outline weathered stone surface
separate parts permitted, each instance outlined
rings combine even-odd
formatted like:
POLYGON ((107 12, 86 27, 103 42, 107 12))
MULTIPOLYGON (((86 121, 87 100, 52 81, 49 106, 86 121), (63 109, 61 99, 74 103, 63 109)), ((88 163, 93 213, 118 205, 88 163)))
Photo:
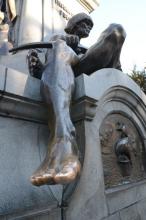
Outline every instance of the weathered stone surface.
POLYGON ((16 54, 13 54, 13 55, 9 53, 7 56, 2 56, 1 54, 0 59, 0 64, 4 65, 9 68, 14 69, 17 71, 19 71, 28 75, 29 74, 28 69, 28 65, 26 61, 26 58, 28 51, 26 50, 27 51, 23 51, 16 54))
POLYGON ((47 124, 48 117, 47 110, 43 104, 31 102, 30 100, 24 100, 19 97, 20 98, 13 97, 13 95, 11 94, 3 95, 2 93, 3 97, 1 100, 0 107, 0 115, 1 115, 18 118, 21 119, 29 120, 33 122, 36 122, 43 123, 47 124))
POLYGON ((137 203, 137 208, 140 218, 140 220, 145 220, 146 218, 146 199, 144 199, 140 201, 137 203))
POLYGON ((109 213, 113 213, 119 210, 129 206, 132 204, 133 204, 138 200, 136 199, 137 193, 137 188, 135 187, 130 187, 126 189, 124 189, 124 186, 122 190, 118 189, 114 192, 111 192, 107 194, 107 197, 106 195, 108 205, 109 213))
POLYGON ((3 216, 5 217, 1 216, 0 215, 0 219, 3 220, 7 220, 7 217, 3 216))
MULTIPOLYGON (((118 71, 114 70, 104 70, 96 72, 97 76, 91 80, 90 77, 82 75, 76 79, 77 84, 82 77, 80 92, 75 98, 77 99, 87 95, 99 100, 97 109, 98 111, 91 121, 84 122, 85 116, 77 122, 77 134, 79 141, 81 152, 81 160, 84 164, 79 183, 74 193, 71 198, 72 191, 67 193, 64 198, 68 203, 69 207, 67 209, 66 216, 67 220, 106 220, 145 220, 145 199, 146 197, 145 180, 135 184, 125 185, 111 189, 105 192, 103 174, 103 166, 101 158, 101 152, 99 139, 98 135, 100 126, 105 116, 114 110, 124 112, 131 116, 139 128, 145 140, 145 129, 142 124, 145 124, 144 109, 140 103, 145 103, 145 98, 140 102, 144 95, 138 87, 128 78, 118 71), (117 86, 121 84, 125 88, 129 88, 131 84, 133 90, 132 95, 123 91, 120 86, 120 91, 116 90, 108 91, 99 80, 105 75, 106 80, 113 79, 113 84, 107 83, 107 88, 113 85, 117 86), (109 100, 120 96, 120 100, 128 100, 128 103, 133 103, 129 106, 124 103, 109 100), (103 98, 103 103, 100 99, 102 95, 101 90, 107 95, 103 98), (87 77, 89 80, 89 84, 87 89, 87 77), (98 83, 103 85, 98 87, 98 83), (98 72, 100 76, 98 80, 98 72), (134 93, 138 96, 133 96, 134 93)), ((2 215, 17 212, 17 215, 9 215, 8 219, 21 219, 60 220, 60 210, 55 210, 54 214, 41 213, 37 213, 38 210, 42 211, 45 208, 52 207, 52 211, 61 202, 62 190, 58 185, 56 189, 53 187, 47 187, 35 188, 29 182, 29 177, 31 173, 44 157, 47 144, 48 130, 46 125, 42 125, 44 119, 39 124, 28 121, 6 118, 1 117, 0 132, 0 153, 1 157, 0 164, 1 175, 0 188, 0 211, 2 215), (30 209, 34 211, 34 215, 27 217, 30 213, 30 209), (50 200, 54 204, 53 208, 50 200), (25 215, 25 217, 19 218, 25 215), (36 213, 37 217, 34 216, 36 213)), ((39 99, 35 93, 39 87, 39 79, 37 82, 38 87, 33 86, 33 81, 30 82, 29 86, 33 91, 26 93, 24 91, 28 79, 18 76, 17 80, 17 73, 14 73, 14 79, 12 73, 7 83, 7 91, 11 93, 9 99, 13 94, 17 97, 16 101, 20 99, 25 99, 29 102, 37 103, 39 106, 39 99), (22 88, 16 85, 16 80, 21 82, 22 88)), ((30 114, 39 114, 39 110, 35 112, 35 107, 30 114)), ((21 103, 19 102, 20 106, 19 110, 23 113, 21 103)), ((19 119, 19 114, 15 111, 19 119)), ((5 104, 1 101, 1 105, 5 104)), ((92 105, 87 107, 92 107, 92 105)))
POLYGON ((5 86, 5 81, 6 71, 6 67, 2 65, 0 65, 0 91, 3 91, 5 86))
POLYGON ((137 209, 137 205, 136 204, 120 211, 120 219, 123 220, 141 220, 140 216, 137 209))
POLYGON ((29 178, 34 169, 40 162, 44 157, 47 145, 48 135, 49 135, 48 131, 47 126, 40 125, 35 123, 13 119, 1 117, 0 134, 0 140, 1 138, 0 147, 0 153, 1 157, 0 164, 1 175, 0 179, 0 215, 3 215, 17 213, 25 213, 25 214, 31 210, 35 211, 43 209, 53 205, 57 206, 59 202, 59 198, 55 198, 53 195, 53 188, 49 190, 48 186, 44 186, 40 188, 33 187, 30 182, 29 178))
POLYGON ((33 213, 30 212, 28 215, 25 215, 25 214, 21 216, 12 215, 8 215, 7 217, 3 219, 2 217, 2 219, 0 218, 2 220, 60 220, 61 213, 61 209, 59 208, 55 209, 57 208, 53 209, 50 211, 45 211, 45 209, 43 213, 43 211, 41 212, 37 212, 37 211, 33 213))
POLYGON ((28 98, 36 101, 40 101, 41 100, 40 93, 40 80, 38 80, 30 76, 28 76, 15 70, 8 68, 7 72, 6 85, 5 91, 12 94, 22 96, 24 98, 28 98))
POLYGON ((74 103, 73 104, 71 108, 71 116, 73 121, 76 122, 82 120, 91 120, 89 121, 93 120, 94 117, 96 113, 96 106, 97 108, 96 100, 92 99, 88 97, 85 97, 80 100, 80 99, 74 103))
POLYGON ((145 137, 145 129, 142 122, 145 110, 143 103, 146 103, 145 95, 135 83, 129 78, 125 75, 119 71, 112 69, 104 69, 94 73, 91 77, 84 75, 79 76, 76 80, 76 86, 75 100, 84 96, 91 97, 95 99, 95 100, 99 100, 97 108, 97 112, 93 121, 85 123, 85 154, 82 174, 80 180, 80 182, 75 192, 69 205, 69 209, 67 211, 67 218, 72 220, 77 219, 83 220, 86 219, 94 219, 100 220, 105 217, 105 219, 112 218, 121 220, 118 211, 122 209, 126 208, 137 202, 142 197, 142 192, 138 194, 138 191, 142 183, 126 185, 109 190, 106 192, 105 197, 101 197, 104 195, 104 189, 103 184, 98 185, 99 181, 103 182, 102 163, 100 164, 101 159, 99 155, 101 155, 99 139, 99 128, 104 118, 109 114, 113 112, 119 112, 125 114, 137 124, 144 137, 145 137), (100 194, 97 190, 97 195, 94 186, 94 179, 97 175, 95 186, 100 189, 100 194), (104 205, 106 207, 106 202, 108 206, 108 214, 107 213, 106 208, 105 209, 101 206, 104 205), (85 201, 94 201, 91 208, 90 203, 85 201), (138 113, 139 115, 143 114, 141 119, 137 117, 138 113), (94 174, 95 166, 97 169, 95 176, 94 174), (90 154, 94 155, 94 157, 90 158, 90 154), (140 106, 139 110, 137 106, 140 106), (102 211, 100 208, 98 207, 102 207, 102 211), (88 176, 88 179, 85 177, 88 176), (88 152, 88 148, 90 149, 88 152), (117 212, 117 214, 113 213, 117 212), (109 217, 106 215, 110 215, 109 217))
POLYGON ((112 87, 117 86, 123 86, 130 89, 131 90, 135 93, 142 98, 142 99, 146 104, 146 98, 140 87, 138 87, 136 83, 127 76, 127 75, 120 71, 112 68, 106 68, 97 71, 91 75, 89 76, 88 76, 84 74, 79 76, 76 80, 76 89, 74 99, 80 98, 80 97, 84 96, 88 96, 93 98, 97 100, 99 100, 104 93, 109 89, 112 87))
POLYGON ((120 217, 119 213, 118 213, 111 215, 108 217, 102 220, 121 220, 120 217))
MULTIPOLYGON (((108 190, 106 196, 108 204, 110 214, 111 213, 113 213, 119 210, 127 207, 133 204, 138 202, 139 205, 139 201, 146 201, 145 200, 146 196, 145 185, 145 180, 140 182, 139 182, 135 184, 130 184, 130 185, 118 187, 118 188, 114 190, 112 189, 108 190)), ((142 202, 140 202, 141 205, 142 202)))
POLYGON ((95 125, 89 122, 85 122, 85 154, 83 168, 80 180, 75 192, 70 202, 69 207, 67 210, 67 219, 74 220, 78 219, 83 220, 87 220, 92 219, 90 220, 100 219, 106 216, 107 216, 107 209, 105 197, 104 192, 103 178, 102 167, 102 163, 100 153, 100 145, 97 138, 96 139, 96 134, 97 130, 95 125))
POLYGON ((137 185, 137 199, 138 201, 145 200, 146 198, 146 180, 143 181, 137 185))

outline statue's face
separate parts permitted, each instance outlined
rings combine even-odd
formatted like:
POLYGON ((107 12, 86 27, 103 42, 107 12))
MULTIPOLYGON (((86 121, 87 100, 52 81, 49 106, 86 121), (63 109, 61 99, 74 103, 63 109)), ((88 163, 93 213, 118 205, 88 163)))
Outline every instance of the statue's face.
POLYGON ((92 26, 90 22, 91 21, 86 20, 84 21, 82 21, 76 24, 73 31, 75 35, 79 36, 79 38, 84 38, 88 37, 90 32, 92 28, 92 26))

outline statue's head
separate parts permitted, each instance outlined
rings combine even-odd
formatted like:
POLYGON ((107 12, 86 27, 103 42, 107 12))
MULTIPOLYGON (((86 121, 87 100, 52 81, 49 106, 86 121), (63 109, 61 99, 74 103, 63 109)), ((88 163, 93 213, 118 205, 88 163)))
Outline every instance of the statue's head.
POLYGON ((93 22, 90 16, 84 13, 80 13, 76 15, 75 15, 69 20, 65 29, 65 32, 69 34, 73 34, 79 36, 79 38, 83 38, 88 37, 89 34, 93 26, 93 22))

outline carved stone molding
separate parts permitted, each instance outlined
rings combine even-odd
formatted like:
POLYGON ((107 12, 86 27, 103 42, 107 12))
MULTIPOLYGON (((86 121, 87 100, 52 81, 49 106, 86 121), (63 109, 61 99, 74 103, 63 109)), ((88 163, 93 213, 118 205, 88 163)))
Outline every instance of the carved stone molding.
POLYGON ((94 99, 86 96, 83 97, 75 101, 72 106, 71 113, 73 121, 76 122, 82 120, 89 120, 89 121, 93 120, 94 117, 96 113, 97 102, 98 101, 94 99))
POLYGON ((99 6, 99 1, 95 0, 78 0, 78 2, 82 4, 86 10, 90 13, 94 10, 97 9, 95 8, 99 6))
POLYGON ((123 86, 113 86, 105 92, 101 98, 98 103, 97 112, 97 116, 96 120, 99 125, 99 135, 101 147, 102 155, 103 166, 105 181, 105 187, 109 188, 120 185, 140 181, 146 178, 146 141, 146 107, 140 95, 135 94, 131 89, 123 86))

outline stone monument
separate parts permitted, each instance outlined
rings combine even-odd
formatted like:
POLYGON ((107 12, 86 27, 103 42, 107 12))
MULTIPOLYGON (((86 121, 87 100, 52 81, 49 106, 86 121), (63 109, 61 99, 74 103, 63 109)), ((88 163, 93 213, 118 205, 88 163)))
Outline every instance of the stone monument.
POLYGON ((79 13, 71 18, 68 22, 65 30, 67 34, 65 35, 55 35, 50 39, 53 41, 52 48, 47 50, 46 60, 45 64, 40 65, 39 57, 34 55, 34 49, 29 55, 28 60, 30 72, 34 77, 38 75, 38 70, 42 82, 41 93, 47 105, 47 108, 51 117, 48 121, 52 140, 50 140, 48 147, 48 152, 43 162, 31 178, 31 182, 35 185, 39 186, 45 184, 68 183, 74 180, 80 174, 80 163, 77 157, 76 146, 75 130, 70 118, 69 108, 74 90, 74 76, 80 75, 82 73, 91 74, 98 69, 110 67, 121 69, 120 58, 121 49, 126 36, 125 32, 122 26, 118 24, 111 24, 101 35, 96 44, 83 53, 80 49, 79 46, 80 39, 88 36, 93 26, 93 22, 91 18, 84 13, 79 13), (77 56, 81 54, 81 57, 77 56), (40 67, 40 66, 42 66, 42 71, 40 67), (74 70, 74 75, 72 70, 72 69, 74 70))
MULTIPOLYGON (((43 73, 42 81, 19 71, 12 69, 7 66, 1 65, 0 78, 0 89, 1 103, 0 107, 1 129, 0 135, 1 139, 0 146, 1 157, 0 164, 1 175, 0 186, 0 219, 29 219, 34 220, 37 218, 41 219, 56 220, 64 219, 71 220, 106 220, 145 219, 145 204, 146 198, 145 179, 146 153, 145 155, 146 123, 146 96, 141 90, 127 75, 120 71, 119 56, 110 61, 117 61, 109 63, 114 66, 107 65, 91 74, 87 70, 86 74, 80 74, 81 68, 79 65, 78 58, 75 53, 63 39, 57 39, 48 53, 48 58, 52 56, 61 54, 61 59, 66 62, 70 77, 74 77, 70 68, 70 56, 66 56, 66 53, 60 53, 67 47, 66 51, 70 50, 75 62, 73 68, 77 73, 73 98, 71 108, 71 118, 76 130, 76 139, 78 147, 79 159, 82 168, 80 172, 80 176, 69 184, 44 185, 38 188, 34 186, 29 182, 29 178, 32 173, 43 161, 48 151, 47 146, 49 141, 48 120, 48 110, 40 94, 40 86, 50 86, 45 78, 45 72, 49 70, 49 64, 43 73), (57 48, 59 52, 56 54, 57 48)), ((58 89, 58 92, 54 100, 61 95, 58 89)), ((114 32, 115 39, 117 39, 117 31, 114 32)), ((90 50, 89 57, 94 50, 90 50)), ((47 91, 43 87, 41 91, 47 91)), ((64 85, 68 86, 69 82, 64 85)))

